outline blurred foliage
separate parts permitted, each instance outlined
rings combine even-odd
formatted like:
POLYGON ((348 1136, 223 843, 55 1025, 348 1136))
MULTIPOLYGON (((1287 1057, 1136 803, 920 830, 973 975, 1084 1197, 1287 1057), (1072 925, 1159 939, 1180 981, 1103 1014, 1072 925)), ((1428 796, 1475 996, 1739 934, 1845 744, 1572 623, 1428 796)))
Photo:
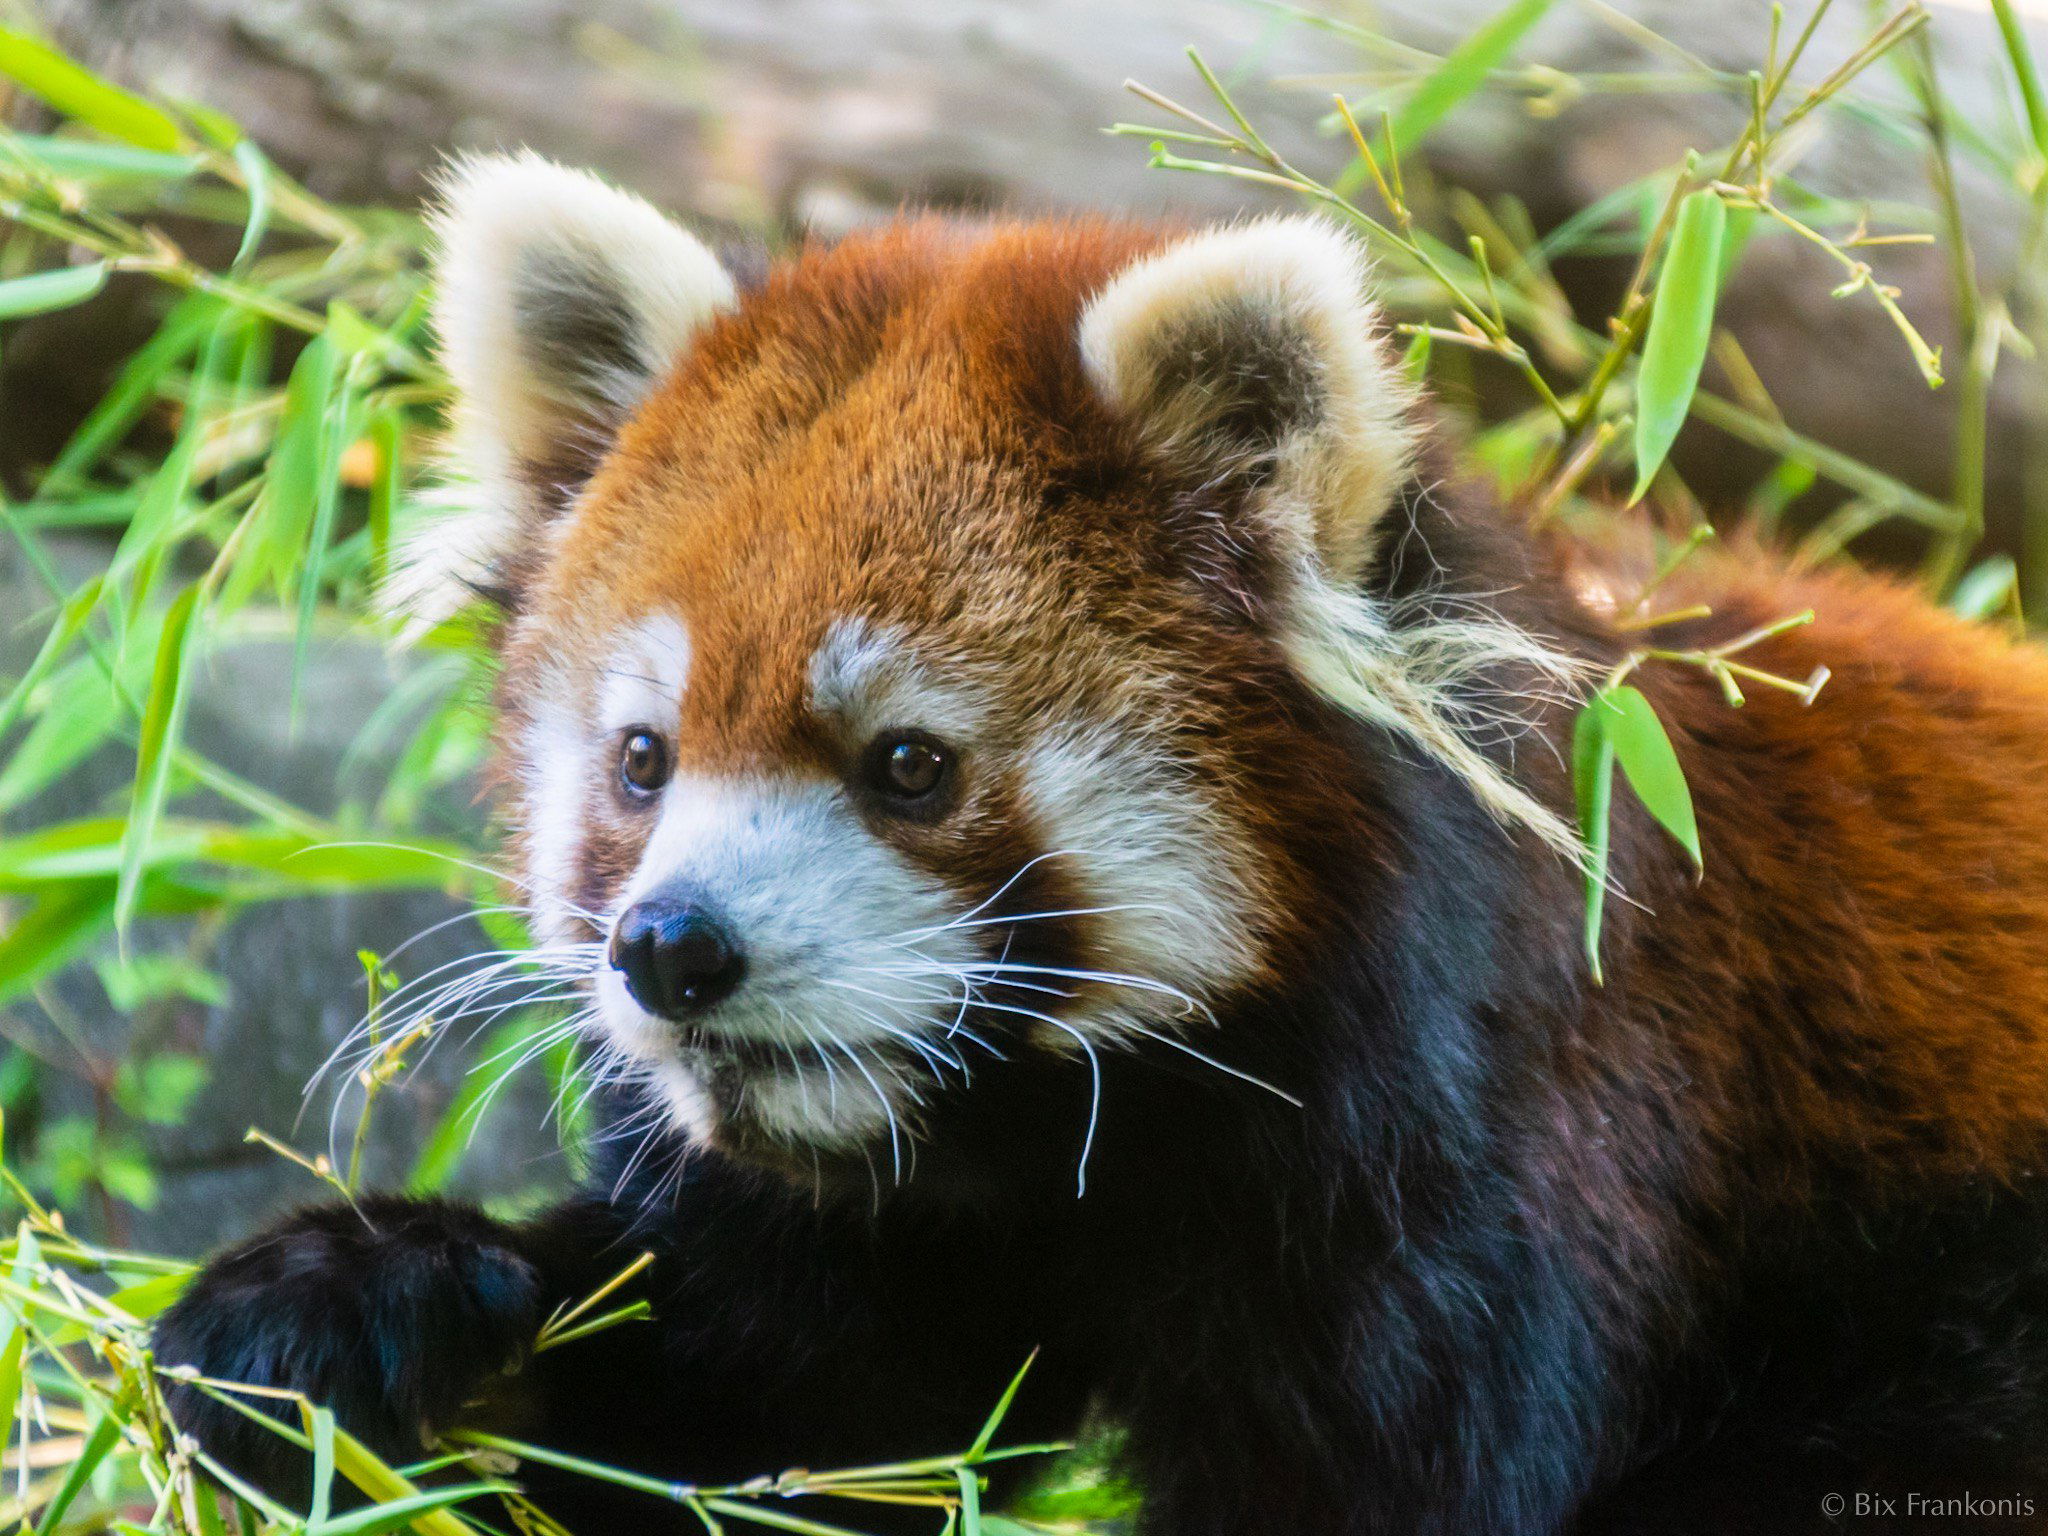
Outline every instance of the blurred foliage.
MULTIPOLYGON (((223 1001, 209 946, 228 920, 258 905, 304 895, 429 888, 475 904, 494 948, 453 984, 365 955, 366 1023, 345 1066, 363 1115, 457 1014, 489 1028, 483 1059, 414 1167, 411 1188, 440 1188, 459 1166, 468 1130, 510 1074, 538 1061, 573 1108, 574 1053, 543 956, 533 958, 483 854, 437 830, 430 806, 479 765, 489 663, 462 622, 435 629, 363 746, 395 744, 395 766, 375 794, 328 815, 279 799, 193 747, 184 730, 195 679, 226 647, 286 638, 299 669, 316 640, 378 625, 372 600, 398 531, 421 511, 446 391, 427 346, 421 224, 412 212, 337 207, 311 194, 217 112, 126 93, 26 33, 0 31, 0 74, 61 121, 54 134, 0 133, 0 324, 90 302, 111 285, 157 284, 156 326, 24 497, 0 508, 5 535, 44 594, 37 613, 0 616, 34 651, 0 686, 0 1098, 15 1133, 0 1175, 22 1220, 0 1257, 0 1444, 8 1444, 0 1525, 54 1531, 315 1531, 557 1529, 506 1489, 504 1467, 547 1450, 471 1438, 423 1469, 383 1467, 311 1403, 254 1402, 312 1449, 322 1470, 383 1500, 379 1514, 286 1511, 234 1482, 224 1507, 196 1474, 217 1469, 168 1425, 145 1331, 188 1267, 78 1238, 59 1211, 149 1204, 157 1190, 142 1128, 180 1121, 205 1083, 208 1065, 147 1024, 154 1011, 223 1001), (107 803, 58 819, 41 808, 81 763, 119 762, 124 787, 107 803), (125 1040, 98 1039, 66 996, 85 984, 136 1025, 125 1040), (83 1082, 90 1113, 41 1114, 41 1089, 57 1074, 83 1082), (59 555, 84 535, 100 553, 87 572, 59 555)), ((1920 4, 1873 16, 1864 46, 1824 71, 1803 62, 1826 1, 1793 18, 1775 10, 1752 72, 1719 71, 1653 38, 1643 70, 1576 76, 1517 58, 1552 5, 1576 4, 1631 35, 1641 30, 1595 0, 1515 0, 1449 54, 1432 55, 1344 21, 1277 5, 1291 24, 1322 29, 1359 88, 1331 102, 1325 163, 1304 171, 1275 153, 1200 59, 1201 107, 1134 87, 1163 122, 1131 126, 1163 168, 1228 177, 1330 210, 1370 243, 1413 369, 1459 407, 1485 365, 1516 382, 1512 408, 1467 427, 1467 463, 1541 520, 1596 530, 1631 487, 1665 540, 1657 575, 1617 606, 1644 643, 1587 700, 1577 750, 1594 966, 1614 769, 1694 857, 1708 859, 1661 727, 1627 677, 1643 666, 1699 667, 1738 705, 1747 686, 1814 694, 1825 678, 1775 678, 1742 662, 1745 647, 1801 614, 1702 653, 1658 648, 1655 588, 1713 533, 1667 453, 1684 422, 1702 423, 1771 457, 1737 517, 1765 533, 1797 527, 1796 560, 1830 562, 1880 526, 1914 530, 1928 589, 1974 617, 2018 620, 2015 562, 1980 556, 1989 390, 1998 368, 2040 369, 2048 182, 2048 103, 2009 0, 1992 0, 2009 52, 2002 111, 1958 121, 1935 78, 1920 4), (1715 313, 1720 290, 1752 244, 1805 241, 1841 271, 1829 302, 1878 305, 1958 429, 1948 494, 1923 493, 1789 428, 1715 313), (1525 209, 1434 182, 1417 149, 1477 93, 1512 96, 1540 115, 1589 92, 1718 92, 1746 108, 1745 128, 1539 232, 1525 209), (1851 206, 1805 184, 1798 169, 1820 120, 1845 113, 1921 150, 1930 183, 1924 208, 1851 206), (1939 357, 1873 265, 1897 241, 1937 241, 1951 266, 1959 347, 1939 357), (2011 278, 1991 285, 1974 258, 1956 185, 1963 166, 2007 185, 2024 221, 2011 278), (1623 259, 1633 270, 1611 317, 1574 315, 1552 265, 1584 254, 1623 259), (1880 69, 1905 87, 1888 95, 1865 89, 1880 69), (1825 515, 1800 515, 1829 486, 1839 494, 1825 515), (1710 358, 1728 384, 1701 387, 1710 358)), ((729 1489, 666 1490, 703 1516, 826 1533, 799 1500, 824 1491, 927 1495, 949 1531, 1073 1528, 1127 1517, 1132 1497, 1098 1455, 1071 1459, 1007 1518, 979 1513, 975 1467, 990 1456, 988 1435, 965 1453, 851 1474, 791 1474, 729 1489)), ((266 1143, 345 1195, 360 1177, 361 1132, 346 1157, 266 1143)), ((632 1322, 632 1303, 586 1325, 632 1322)))

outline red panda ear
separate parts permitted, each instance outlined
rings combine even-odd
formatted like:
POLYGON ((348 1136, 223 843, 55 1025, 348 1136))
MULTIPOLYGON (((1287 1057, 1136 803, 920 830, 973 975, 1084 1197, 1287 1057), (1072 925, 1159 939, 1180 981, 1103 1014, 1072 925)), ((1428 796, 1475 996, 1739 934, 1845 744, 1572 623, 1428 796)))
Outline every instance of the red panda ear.
POLYGON ((1340 580, 1357 574, 1371 548, 1373 531, 1407 476, 1416 441, 1414 389, 1377 340, 1378 310, 1368 291, 1366 258, 1354 241, 1322 218, 1274 217, 1189 236, 1125 269, 1089 303, 1079 328, 1083 364, 1106 402, 1133 419, 1157 449, 1205 476, 1239 473, 1256 479, 1265 516, 1340 580))
POLYGON ((416 618, 436 619, 462 603, 465 583, 481 582, 569 499, 592 472, 620 426, 706 323, 735 302, 734 283, 705 245, 642 201, 596 178, 527 154, 471 158, 451 168, 433 222, 437 243, 435 320, 441 355, 457 392, 452 468, 468 486, 448 500, 472 501, 461 517, 437 519, 412 537, 392 601, 416 618))

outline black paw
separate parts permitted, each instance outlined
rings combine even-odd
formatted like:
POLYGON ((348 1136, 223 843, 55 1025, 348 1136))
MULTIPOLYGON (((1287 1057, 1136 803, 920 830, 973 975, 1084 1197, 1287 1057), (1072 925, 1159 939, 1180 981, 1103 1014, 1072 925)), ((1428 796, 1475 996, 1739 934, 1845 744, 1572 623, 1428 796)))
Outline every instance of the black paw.
MULTIPOLYGON (((436 1202, 372 1197, 359 1203, 306 1210, 212 1260, 155 1329, 155 1358, 161 1367, 189 1366, 216 1380, 295 1390, 334 1410, 341 1425, 389 1460, 415 1460, 431 1432, 446 1427, 489 1380, 518 1363, 540 1324, 538 1279, 515 1247, 511 1230, 472 1209, 436 1202)), ((285 1440, 189 1384, 174 1384, 169 1395, 177 1424, 231 1468, 284 1498, 304 1499, 310 1478, 310 1460, 285 1440)), ((292 1404, 251 1396, 241 1400, 298 1428, 300 1415, 292 1404)))

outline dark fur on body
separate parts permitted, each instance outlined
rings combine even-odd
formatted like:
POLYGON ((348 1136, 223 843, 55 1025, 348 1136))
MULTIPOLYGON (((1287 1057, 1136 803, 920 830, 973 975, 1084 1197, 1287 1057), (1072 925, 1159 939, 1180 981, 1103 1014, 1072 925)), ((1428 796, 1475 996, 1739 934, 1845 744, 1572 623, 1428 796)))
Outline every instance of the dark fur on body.
MULTIPOLYGON (((1794 1532, 1829 1529, 1824 1494, 1888 1496, 1950 1491, 2048 1501, 2048 1234, 2032 1128, 2002 1124, 1965 1146, 1993 1112, 1929 1085, 1907 1018, 1885 1018, 1882 906, 1937 911, 1986 869, 1927 864, 1917 888, 1889 890, 1866 856, 1874 803, 1904 815, 1888 759, 1939 751, 1922 719, 1850 714, 1865 779, 1816 777, 1836 730, 1767 693, 1736 716, 1690 673, 1644 674, 1691 774, 1709 859, 1702 883, 1624 795, 1617 795, 1615 874, 1637 906, 1610 902, 1605 989, 1584 975, 1576 874, 1530 839, 1506 836, 1445 771, 1275 674, 1272 706, 1330 749, 1324 815, 1291 831, 1316 886, 1312 917, 1276 982, 1230 1007, 1205 1047, 1303 1099, 1302 1108, 1152 1044, 1106 1055, 1101 1126, 1083 1199, 1072 1188, 1090 1086, 1084 1062, 1025 1050, 978 1068, 973 1092, 942 1099, 903 1186, 853 1176, 817 1189, 712 1152, 645 1159, 620 1188, 618 1148, 577 1199, 520 1227, 447 1205, 393 1201, 299 1216, 215 1262, 160 1327, 158 1360, 315 1391, 393 1458, 473 1395, 519 1404, 519 1433, 647 1473, 703 1481, 960 1449, 1030 1350, 1040 1352, 1003 1439, 1068 1435, 1092 1401, 1125 1427, 1150 1533, 1794 1532), (647 1248, 655 1317, 527 1360, 508 1391, 495 1372, 558 1304, 585 1294, 647 1248), (1845 1006, 1871 1015, 1860 1041, 1842 1033, 1845 1006)), ((1601 662, 1616 654, 1534 545, 1491 510, 1418 493, 1366 580, 1380 592, 1422 594, 1445 569, 1601 662)), ((528 1467, 534 1487, 579 1534, 696 1528, 684 1510, 528 1467)), ((189 1390, 176 1391, 178 1418, 245 1473, 283 1487, 305 1472, 291 1451, 189 1390)), ((1755 661, 1795 673, 1826 654, 1852 712, 1865 685, 1896 691, 1895 669, 1823 626, 1761 647, 1755 661)), ((1520 769, 1558 801, 1568 717, 1556 707, 1518 747, 1520 769)), ((1684 640, 1725 638, 1797 592, 1777 577, 1684 640)), ((2039 854, 2019 851, 1994 877, 2024 884, 2039 854)))

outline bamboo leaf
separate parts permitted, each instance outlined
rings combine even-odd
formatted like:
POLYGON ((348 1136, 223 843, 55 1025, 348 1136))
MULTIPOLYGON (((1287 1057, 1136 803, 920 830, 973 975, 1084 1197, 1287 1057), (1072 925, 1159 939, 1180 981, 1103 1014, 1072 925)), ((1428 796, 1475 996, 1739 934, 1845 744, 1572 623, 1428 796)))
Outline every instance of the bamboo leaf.
POLYGON ((327 410, 335 385, 338 359, 331 343, 323 335, 312 339, 299 354, 289 378, 263 496, 249 516, 261 518, 223 591, 223 606, 238 608, 266 576, 285 588, 298 567, 308 529, 314 521, 319 492, 327 410))
POLYGON ((58 1529, 65 1514, 83 1490, 93 1473, 121 1440, 121 1423, 112 1412, 104 1412, 100 1416, 77 1459, 73 1462, 59 1490, 44 1509, 35 1527, 35 1536, 49 1536, 58 1529))
POLYGON ((1711 339, 1726 217, 1725 205, 1714 191, 1704 189, 1688 194, 1682 202, 1653 300, 1653 308, 1637 378, 1636 446, 1637 478, 1630 502, 1640 499, 1659 470, 1689 411, 1711 339))
POLYGON ((105 284, 109 270, 105 262, 94 262, 81 265, 62 267, 0 282, 0 320, 14 319, 74 306, 96 295, 105 284))
POLYGON ((0 938, 0 1003, 6 1002, 66 963, 113 918, 114 885, 112 880, 52 891, 14 919, 0 938))
POLYGON ((1604 981, 1599 950, 1609 859, 1609 828, 1615 748, 1608 726, 1613 713, 1601 705, 1598 694, 1581 708, 1574 726, 1572 769, 1581 839, 1586 849, 1584 944, 1593 979, 1597 985, 1604 981))
POLYGON ((502 1485, 484 1481, 453 1485, 415 1494, 331 1519, 314 1521, 305 1528, 304 1536, 374 1536, 410 1527, 425 1531, 429 1525, 421 1516, 439 1515, 449 1519, 448 1505, 504 1491, 502 1485))
POLYGON ((1648 699, 1634 687, 1624 685, 1600 691, 1591 705, 1613 712, 1606 729, 1617 761, 1633 791, 1652 815, 1689 854, 1696 869, 1704 866, 1694 807, 1683 771, 1669 737, 1648 699))
POLYGON ((2011 0, 1991 0, 1992 8, 2019 87, 2030 134, 2036 151, 2043 163, 2043 174, 2048 174, 2048 103, 2029 43, 2011 0))
POLYGON ((1026 1377, 1036 1360, 1038 1351, 1034 1349, 1010 1381, 983 1425, 965 1459, 972 1462, 986 1454, 1001 1423, 1008 1413, 1026 1377))
POLYGON ((0 147, 14 151, 51 176, 80 181, 150 180, 155 181, 183 180, 197 173, 203 163, 199 155, 166 153, 80 137, 0 133, 0 147))
POLYGON ((325 1524, 330 1516, 335 1475, 335 1445, 336 1427, 335 1416, 330 1408, 315 1406, 306 1411, 307 1430, 313 1446, 314 1462, 311 1506, 308 1513, 309 1524, 317 1527, 325 1524))
POLYGON ((97 607, 104 581, 104 577, 95 577, 85 583, 67 599, 26 671, 0 702, 0 738, 4 738, 21 716, 33 691, 63 657, 97 607))
POLYGON ((1515 0, 1475 31, 1447 55, 1437 70, 1421 82, 1391 119, 1391 132, 1399 152, 1405 155, 1419 143, 1435 125, 1484 82, 1487 76, 1507 59, 1515 47, 1548 10, 1551 0, 1515 0))
POLYGON ((268 160, 253 141, 245 138, 235 144, 232 155, 246 182, 249 207, 243 235, 232 263, 232 270, 241 271, 253 256, 268 229, 272 203, 271 168, 268 160))
MULTIPOLYGON (((419 1536, 477 1536, 477 1528, 445 1507, 456 1498, 467 1498, 494 1485, 465 1485, 460 1489, 441 1489, 424 1496, 417 1487, 345 1430, 338 1427, 333 1431, 335 1468, 348 1481, 383 1508, 356 1512, 328 1523, 320 1536, 368 1536, 368 1532, 398 1528, 394 1526, 350 1526, 345 1522, 367 1516, 376 1516, 410 1500, 407 1517, 396 1524, 410 1524, 419 1536)), ((310 1432, 312 1426, 310 1405, 300 1404, 301 1416, 310 1432)))
POLYGON ((2003 554, 1987 557, 1960 580, 1948 600, 1950 610, 1969 619, 1986 619, 2017 601, 2018 592, 2018 569, 2012 558, 2003 554))
POLYGON ((187 698, 187 647, 193 616, 203 588, 195 584, 184 589, 173 602, 159 639, 152 679, 141 725, 136 776, 124 835, 115 909, 116 927, 124 930, 134 913, 147 854, 165 801, 187 698))
POLYGON ((7 1446, 12 1437, 16 1409, 21 1393, 24 1356, 28 1338, 26 1330, 17 1319, 11 1327, 5 1349, 0 1351, 0 1448, 7 1446))
POLYGON ((116 139, 143 149, 169 153, 182 148, 185 139, 174 119, 151 103, 104 80, 47 45, 20 32, 0 28, 0 71, 60 112, 116 139))

